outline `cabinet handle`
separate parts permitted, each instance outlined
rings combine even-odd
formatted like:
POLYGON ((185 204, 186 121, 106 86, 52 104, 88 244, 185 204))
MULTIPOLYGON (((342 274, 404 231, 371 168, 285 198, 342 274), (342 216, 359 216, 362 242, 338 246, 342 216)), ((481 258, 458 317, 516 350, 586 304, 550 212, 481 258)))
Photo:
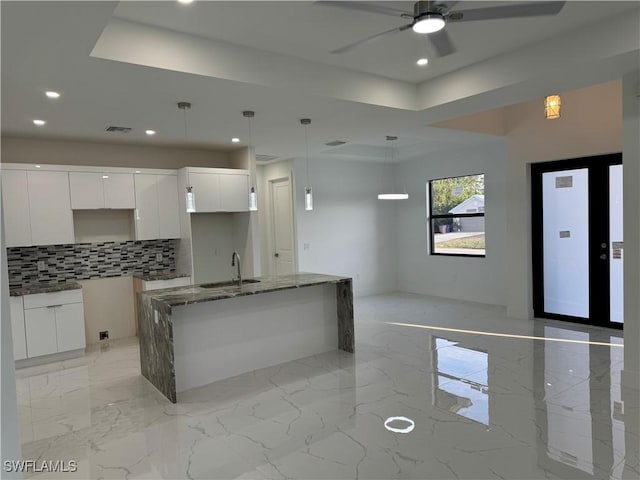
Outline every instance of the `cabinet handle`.
POLYGON ((140 220, 139 209, 137 208, 135 209, 136 215, 136 220, 140 220))
POLYGON ((55 304, 57 305, 52 305, 45 307, 48 308, 53 308, 60 307, 64 304, 55 304))

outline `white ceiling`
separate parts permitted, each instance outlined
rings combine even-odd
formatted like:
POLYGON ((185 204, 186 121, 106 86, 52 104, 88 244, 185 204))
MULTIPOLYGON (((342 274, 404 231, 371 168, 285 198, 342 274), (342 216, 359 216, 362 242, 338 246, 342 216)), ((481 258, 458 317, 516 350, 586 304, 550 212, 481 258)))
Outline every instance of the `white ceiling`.
MULTIPOLYGON (((214 40, 237 46, 236 53, 269 52, 291 59, 289 67, 302 66, 328 70, 338 68, 342 74, 355 70, 372 78, 393 77, 411 90, 413 84, 468 65, 592 22, 604 11, 613 16, 637 7, 638 2, 569 2, 558 18, 480 22, 475 25, 449 25, 459 52, 444 60, 433 59, 426 69, 415 68, 414 61, 421 48, 412 32, 401 33, 340 57, 327 54, 328 50, 400 23, 390 17, 359 13, 302 2, 200 2, 185 6, 172 2, 2 2, 2 133, 96 140, 196 146, 227 149, 237 148, 229 140, 236 135, 246 142, 248 126, 240 111, 248 109, 257 111, 252 125, 257 153, 282 158, 300 156, 303 151, 303 131, 298 118, 311 117, 310 150, 315 155, 329 154, 343 158, 379 161, 384 158, 384 135, 398 135, 400 151, 407 156, 488 141, 495 141, 495 137, 428 127, 438 110, 438 119, 448 118, 443 109, 415 110, 391 108, 373 102, 355 101, 309 89, 259 85, 239 78, 189 73, 179 65, 190 60, 183 50, 161 52, 173 65, 169 70, 151 62, 132 62, 122 59, 105 60, 90 55, 106 27, 117 19, 142 22, 168 35, 176 31, 213 39, 208 46, 216 48, 214 40), (190 101, 194 107, 188 114, 188 135, 185 140, 182 112, 176 108, 176 101, 190 101), (103 132, 107 125, 131 126, 134 130, 126 136, 115 136, 103 132), (59 90, 63 96, 55 102, 44 98, 44 90, 59 90), (337 139, 350 141, 346 146, 329 149, 323 143, 337 139), (35 117, 47 120, 45 127, 35 128, 31 122, 35 117), (143 134, 146 127, 159 131, 151 139, 143 134)), ((265 71, 265 64, 252 66, 256 79, 265 71)), ((133 53, 148 46, 134 43, 129 48, 133 53)), ((401 8, 410 8, 409 2, 384 2, 401 4, 401 8)), ((334 90, 339 91, 341 86, 336 75, 334 90)), ((365 93, 375 97, 375 88, 365 93)))
MULTIPOLYGON (((633 2, 591 1, 568 2, 557 16, 448 24, 446 28, 458 50, 455 54, 442 58, 434 58, 425 37, 414 33, 410 30, 386 36, 346 53, 337 55, 327 52, 374 34, 407 24, 406 20, 378 14, 331 7, 309 1, 254 1, 196 2, 186 7, 176 2, 134 2, 120 2, 113 15, 119 18, 299 58, 330 65, 338 66, 408 82, 417 83, 460 68, 591 23, 602 17, 611 17, 634 8, 633 2), (418 67, 414 62, 421 57, 430 58, 428 67, 418 67)), ((460 1, 453 10, 500 5, 506 2, 472 1, 460 1)), ((408 1, 372 2, 412 12, 414 2, 408 1)))

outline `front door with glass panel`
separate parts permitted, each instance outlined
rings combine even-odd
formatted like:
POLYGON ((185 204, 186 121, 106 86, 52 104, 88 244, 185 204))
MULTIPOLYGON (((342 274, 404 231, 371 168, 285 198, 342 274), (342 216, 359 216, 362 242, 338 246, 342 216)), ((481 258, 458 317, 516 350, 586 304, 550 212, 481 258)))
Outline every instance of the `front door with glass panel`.
POLYGON ((534 310, 536 317, 562 319, 595 325, 621 327, 623 323, 623 258, 624 252, 622 210, 622 154, 613 154, 569 160, 536 164, 532 165, 532 191, 534 310))

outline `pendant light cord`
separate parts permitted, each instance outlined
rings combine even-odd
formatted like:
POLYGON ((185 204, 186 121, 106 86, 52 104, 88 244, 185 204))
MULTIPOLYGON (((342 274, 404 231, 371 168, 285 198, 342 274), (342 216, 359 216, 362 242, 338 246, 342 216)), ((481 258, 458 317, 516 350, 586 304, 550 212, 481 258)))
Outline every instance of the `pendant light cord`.
POLYGON ((189 141, 188 140, 187 129, 187 108, 183 109, 184 128, 184 132, 185 142, 189 141))
POLYGON ((308 138, 308 125, 304 125, 305 133, 305 141, 306 163, 306 185, 308 188, 309 184, 309 159, 308 138))

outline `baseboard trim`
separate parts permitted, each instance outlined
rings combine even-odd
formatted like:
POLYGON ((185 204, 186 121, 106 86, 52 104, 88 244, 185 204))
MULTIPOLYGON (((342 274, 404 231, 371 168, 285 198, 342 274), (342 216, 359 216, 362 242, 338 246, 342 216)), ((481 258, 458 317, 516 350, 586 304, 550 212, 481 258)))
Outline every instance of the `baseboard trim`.
POLYGON ((48 355, 41 356, 23 359, 15 361, 15 369, 35 366, 67 360, 83 356, 85 352, 85 349, 78 349, 65 352, 56 353, 48 355))

